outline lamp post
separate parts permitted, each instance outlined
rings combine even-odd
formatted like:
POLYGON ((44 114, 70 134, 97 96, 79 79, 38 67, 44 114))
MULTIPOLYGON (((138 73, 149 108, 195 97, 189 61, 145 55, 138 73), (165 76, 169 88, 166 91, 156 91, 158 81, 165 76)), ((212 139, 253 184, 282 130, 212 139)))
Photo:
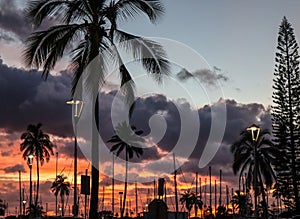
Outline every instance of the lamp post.
POLYGON ((124 206, 122 206, 122 198, 123 192, 119 192, 120 198, 120 211, 121 213, 124 206))
POLYGON ((26 213, 26 200, 21 201, 23 202, 23 215, 27 214, 26 213))
POLYGON ((26 211, 26 205, 25 194, 25 190, 23 187, 22 192, 22 196, 23 210, 23 214, 25 217, 26 211))
POLYGON ((35 157, 31 154, 27 156, 27 163, 29 167, 30 171, 30 189, 29 196, 30 194, 29 203, 29 212, 31 215, 32 201, 32 171, 33 157, 35 157))
POLYGON ((247 128, 247 131, 251 132, 252 140, 254 148, 254 180, 253 184, 254 188, 254 213, 256 219, 258 217, 257 206, 257 169, 257 142, 259 135, 260 131, 260 127, 258 127, 258 126, 254 124, 247 128))
MULTIPOLYGON (((56 171, 55 182, 57 180, 58 172, 58 152, 56 152, 56 171)), ((58 204, 57 194, 55 197, 55 214, 57 217, 58 208, 57 210, 58 204)))
POLYGON ((83 107, 83 101, 79 100, 72 100, 65 102, 69 105, 71 105, 75 108, 73 108, 74 118, 74 132, 75 136, 74 143, 74 192, 73 207, 72 212, 74 216, 78 216, 78 212, 77 193, 77 152, 77 123, 82 111, 83 107))
POLYGON ((19 210, 20 208, 19 213, 21 219, 22 217, 22 195, 21 180, 21 171, 20 170, 18 171, 19 175, 19 210))

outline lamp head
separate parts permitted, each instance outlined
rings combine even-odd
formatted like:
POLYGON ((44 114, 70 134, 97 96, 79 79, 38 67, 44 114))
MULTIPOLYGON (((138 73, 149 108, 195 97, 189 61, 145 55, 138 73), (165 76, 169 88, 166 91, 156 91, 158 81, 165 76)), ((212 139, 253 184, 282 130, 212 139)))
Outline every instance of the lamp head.
POLYGON ((74 110, 74 117, 80 117, 83 107, 84 102, 81 100, 72 100, 74 99, 67 101, 66 103, 69 105, 74 105, 75 109, 74 110))
POLYGON ((29 154, 27 157, 27 163, 31 168, 33 161, 33 156, 34 158, 33 154, 29 154))
POLYGON ((247 128, 247 131, 251 131, 252 136, 252 140, 255 141, 257 141, 260 133, 260 127, 254 124, 247 128))

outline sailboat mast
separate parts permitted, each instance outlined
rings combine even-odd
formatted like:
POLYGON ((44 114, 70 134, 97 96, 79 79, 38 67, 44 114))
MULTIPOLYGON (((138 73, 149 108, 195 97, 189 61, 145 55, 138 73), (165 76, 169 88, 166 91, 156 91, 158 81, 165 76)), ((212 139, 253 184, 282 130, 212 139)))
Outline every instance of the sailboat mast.
MULTIPOLYGON (((200 184, 199 188, 200 192, 200 201, 202 201, 202 185, 201 176, 200 178, 200 184)), ((200 217, 204 216, 202 214, 203 210, 201 210, 200 208, 200 217)), ((203 207, 201 208, 203 209, 203 207)))
POLYGON ((104 207, 105 193, 105 188, 103 185, 102 192, 102 211, 104 211, 104 207))
POLYGON ((209 184, 210 182, 210 188, 209 186, 210 191, 209 189, 210 195, 210 207, 212 210, 212 189, 211 174, 211 166, 209 166, 209 182, 210 180, 209 184))
POLYGON ((175 211, 176 209, 175 215, 175 219, 179 218, 177 217, 178 209, 178 201, 177 188, 177 184, 176 177, 177 173, 175 159, 175 155, 173 152, 174 171, 174 181, 175 197, 175 211))
POLYGON ((114 218, 114 153, 112 153, 112 214, 114 218))
MULTIPOLYGON (((196 197, 197 199, 198 191, 198 172, 196 172, 196 197)), ((198 208, 197 203, 195 206, 195 215, 197 218, 198 208)))
POLYGON ((222 204, 222 171, 220 168, 220 189, 219 194, 220 192, 219 199, 219 206, 223 205, 222 204))
POLYGON ((136 203, 136 215, 138 215, 138 195, 137 182, 135 182, 135 195, 136 201, 135 199, 136 203))
POLYGON ((217 183, 215 179, 215 216, 217 213, 217 183))
POLYGON ((207 182, 207 178, 205 178, 204 191, 204 204, 207 208, 207 184, 206 186, 207 182))

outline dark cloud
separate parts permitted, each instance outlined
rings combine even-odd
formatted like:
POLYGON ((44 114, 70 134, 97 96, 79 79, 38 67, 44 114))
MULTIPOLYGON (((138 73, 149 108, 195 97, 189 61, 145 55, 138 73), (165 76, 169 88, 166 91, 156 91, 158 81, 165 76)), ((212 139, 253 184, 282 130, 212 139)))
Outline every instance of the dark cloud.
POLYGON ((28 23, 24 17, 24 13, 23 10, 17 8, 14 0, 9 0, 11 1, 1 1, 0 4, 0 28, 6 32, 11 32, 13 33, 21 39, 25 39, 29 34, 31 30, 32 29, 30 24, 28 23))
POLYGON ((43 124, 43 130, 50 133, 62 136, 67 136, 72 134, 71 113, 71 108, 66 104, 66 100, 70 99, 71 75, 64 73, 59 76, 49 76, 47 81, 42 80, 40 72, 34 70, 30 71, 11 67, 9 67, 1 62, 0 63, 0 98, 4 104, 0 109, 0 128, 2 128, 9 132, 17 131, 21 132, 26 130, 28 124, 36 124, 40 122, 43 124))
POLYGON ((17 165, 11 166, 4 168, 3 169, 5 173, 14 173, 19 171, 24 172, 26 172, 24 166, 21 164, 15 164, 17 165))
POLYGON ((177 77, 181 80, 185 81, 191 78, 195 78, 199 79, 199 81, 208 85, 209 86, 214 86, 212 87, 218 86, 218 81, 225 82, 226 82, 230 79, 227 76, 221 73, 221 69, 215 66, 214 65, 213 70, 207 69, 200 69, 193 72, 189 72, 189 71, 183 68, 178 74, 177 72, 177 77))
MULTIPOLYGON (((210 164, 214 167, 214 174, 218 174, 218 169, 223 169, 225 175, 229 177, 233 177, 231 168, 232 156, 229 149, 231 144, 238 139, 240 131, 244 129, 251 124, 256 123, 260 120, 260 126, 271 129, 271 125, 270 108, 266 109, 262 104, 253 103, 245 104, 238 103, 236 100, 226 100, 222 99, 212 105, 205 105, 196 110, 191 108, 189 104, 183 101, 178 102, 168 99, 162 95, 155 95, 137 99, 135 104, 135 108, 130 121, 139 130, 143 130, 145 136, 152 132, 149 122, 154 115, 158 115, 165 120, 167 128, 165 133, 156 146, 145 149, 142 158, 133 158, 132 162, 142 162, 147 164, 145 168, 162 169, 159 167, 151 164, 152 161, 160 159, 164 153, 169 152, 175 147, 181 132, 181 120, 178 106, 188 112, 197 114, 200 120, 200 129, 197 142, 189 159, 183 166, 183 171, 190 174, 196 171, 200 173, 207 170, 202 170, 198 168, 198 163, 211 131, 212 111, 213 106, 218 114, 218 103, 225 104, 227 109, 226 120, 226 127, 222 142, 215 142, 221 145, 216 155, 210 164)), ((64 103, 69 99, 70 93, 71 75, 64 73, 59 76, 50 76, 46 82, 41 79, 41 73, 37 71, 30 71, 9 67, 0 62, 0 98, 5 104, 0 109, 0 128, 12 133, 6 138, 11 142, 20 137, 13 134, 13 133, 25 131, 28 124, 32 123, 35 124, 39 122, 43 123, 43 130, 48 133, 55 134, 62 136, 73 136, 73 132, 71 120, 71 108, 64 103)), ((100 126, 99 131, 104 143, 114 134, 113 126, 111 120, 111 106, 117 91, 106 92, 100 94, 100 126)), ((74 143, 72 142, 59 147, 58 150, 67 157, 73 157, 74 143)), ((2 156, 9 155, 9 150, 2 152, 2 156)), ((187 145, 182 145, 182 150, 193 146, 187 145)), ((84 157, 79 151, 79 157, 84 159, 84 157)), ((110 148, 111 144, 106 146, 110 148)))
POLYGON ((3 151, 1 152, 1 156, 6 157, 8 157, 12 155, 13 151, 14 150, 6 150, 8 151, 3 151))
MULTIPOLYGON (((212 113, 212 106, 218 115, 219 110, 218 105, 221 103, 226 105, 227 112, 226 115, 226 127, 222 142, 215 142, 215 144, 220 145, 219 149, 213 159, 209 164, 213 167, 213 174, 217 175, 222 168, 224 177, 229 181, 235 179, 232 170, 232 164, 233 158, 230 149, 230 145, 239 138, 240 132, 253 123, 257 123, 263 128, 271 129, 271 122, 270 111, 261 104, 254 103, 242 104, 234 100, 228 100, 220 99, 219 102, 210 105, 206 105, 198 109, 196 113, 198 114, 200 121, 200 130, 198 140, 188 161, 182 165, 182 171, 189 175, 198 172, 201 174, 206 174, 208 168, 199 169, 198 164, 204 148, 206 144, 211 131, 212 113)), ((152 147, 145 149, 143 156, 139 159, 133 159, 132 162, 137 162, 140 160, 148 164, 144 167, 148 170, 161 170, 166 166, 172 163, 156 164, 151 162, 159 159, 164 155, 160 152, 169 152, 173 149, 177 142, 181 132, 181 122, 177 107, 173 102, 162 95, 156 95, 138 99, 135 104, 135 109, 132 115, 131 124, 136 126, 138 130, 143 130, 145 135, 152 133, 148 122, 152 116, 158 114, 163 115, 167 125, 167 129, 163 137, 158 143, 158 148, 152 147)), ((109 139, 113 134, 113 129, 110 118, 110 108, 115 92, 105 94, 101 94, 101 99, 104 107, 100 107, 101 111, 100 126, 100 133, 103 139, 109 139)), ((187 103, 181 102, 182 105, 186 104, 191 113, 194 110, 189 108, 187 103)), ((183 150, 190 146, 182 145, 183 150)))
POLYGON ((181 80, 186 80, 193 77, 193 74, 189 72, 189 71, 184 68, 178 73, 177 72, 177 77, 181 80))
MULTIPOLYGON (((60 149, 58 150, 60 154, 62 154, 67 157, 72 158, 74 157, 74 142, 69 142, 71 143, 67 143, 63 146, 58 148, 60 149)), ((78 147, 77 153, 78 159, 86 159, 86 158, 83 154, 80 149, 80 147, 78 147)))
MULTIPOLYGON (((34 28, 29 21, 25 16, 25 9, 17 6, 18 5, 17 0, 10 0, 8 1, 0 1, 0 30, 2 30, 2 32, 8 33, 10 34, 0 34, 0 39, 2 38, 8 42, 17 39, 23 42, 34 30, 34 28)), ((43 30, 55 24, 55 21, 52 19, 45 19, 45 20, 37 30, 43 30)))

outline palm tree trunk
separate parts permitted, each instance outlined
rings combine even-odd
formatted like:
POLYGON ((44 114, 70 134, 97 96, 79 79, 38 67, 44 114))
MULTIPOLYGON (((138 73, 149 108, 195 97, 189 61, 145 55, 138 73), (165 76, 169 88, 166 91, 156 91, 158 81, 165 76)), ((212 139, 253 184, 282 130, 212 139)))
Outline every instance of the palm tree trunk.
POLYGON ((90 209, 89 214, 89 218, 98 218, 98 201, 99 181, 99 154, 98 141, 99 115, 99 109, 98 105, 99 105, 98 95, 97 95, 95 103, 95 108, 93 114, 95 117, 96 122, 97 126, 97 130, 92 129, 92 169, 91 173, 92 177, 91 190, 90 209))
MULTIPOLYGON (((98 89, 99 84, 92 84, 92 89, 91 87, 92 93, 93 103, 95 103, 95 107, 93 107, 92 113, 96 122, 97 130, 94 128, 92 128, 92 167, 91 176, 92 174, 91 193, 90 203, 89 218, 91 219, 98 218, 98 203, 99 181, 99 140, 98 142, 99 134, 98 132, 99 128, 99 106, 98 89)), ((90 29, 90 34, 93 38, 91 44, 91 48, 92 48, 89 59, 89 63, 98 58, 99 52, 99 46, 100 38, 98 30, 98 17, 93 18, 94 25, 90 29)), ((89 74, 97 74, 97 70, 102 69, 99 65, 94 68, 95 72, 89 72, 89 74)), ((98 64, 96 61, 96 65, 98 64)))
POLYGON ((268 219, 268 209, 266 199, 265 195, 266 196, 264 189, 264 186, 262 180, 261 174, 260 172, 258 173, 260 181, 260 186, 262 191, 263 205, 263 210, 265 219, 268 219))
POLYGON ((65 195, 61 194, 61 198, 62 208, 61 206, 62 210, 62 216, 64 216, 64 196, 65 195))
POLYGON ((36 210, 37 208, 38 203, 39 189, 39 159, 37 155, 36 159, 37 163, 37 186, 36 190, 35 205, 36 210))
POLYGON ((122 205, 121 218, 125 217, 124 216, 124 212, 126 203, 127 190, 128 178, 128 155, 127 150, 125 151, 126 155, 126 163, 125 174, 125 178, 124 191, 123 206, 122 205))

